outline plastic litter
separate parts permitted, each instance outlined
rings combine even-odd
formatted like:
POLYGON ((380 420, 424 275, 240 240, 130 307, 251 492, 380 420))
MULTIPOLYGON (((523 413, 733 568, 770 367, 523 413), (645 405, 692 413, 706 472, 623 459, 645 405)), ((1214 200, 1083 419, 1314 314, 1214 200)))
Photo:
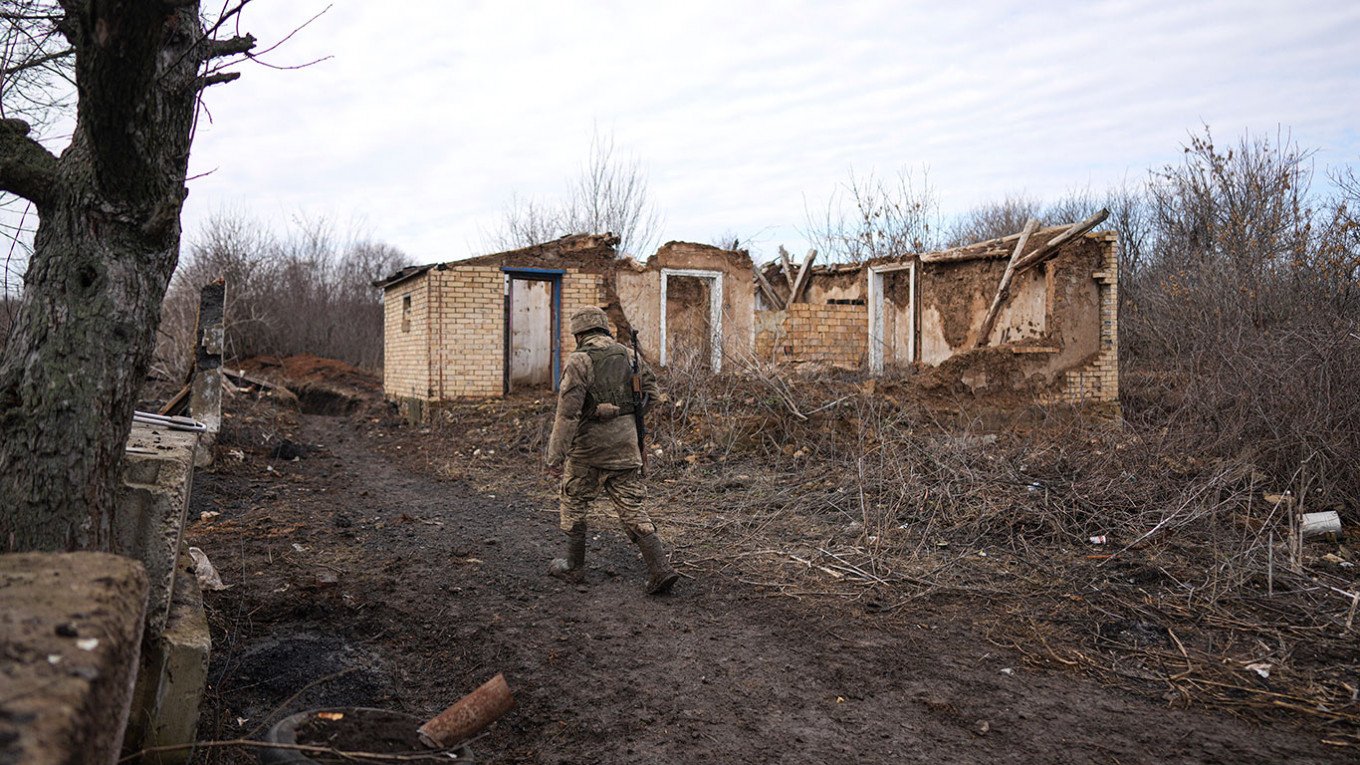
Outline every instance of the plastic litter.
POLYGON ((196 547, 189 547, 189 554, 194 563, 195 574, 201 587, 206 590, 219 591, 227 589, 228 585, 224 584, 216 570, 204 552, 196 547))

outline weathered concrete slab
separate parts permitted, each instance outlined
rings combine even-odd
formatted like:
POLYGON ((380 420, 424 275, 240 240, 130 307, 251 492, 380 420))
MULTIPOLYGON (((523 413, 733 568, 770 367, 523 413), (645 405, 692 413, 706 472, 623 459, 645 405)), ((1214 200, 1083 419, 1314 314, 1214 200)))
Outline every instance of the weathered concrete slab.
POLYGON ((123 477, 111 524, 110 535, 112 552, 142 561, 145 566, 150 585, 147 631, 149 635, 159 635, 163 630, 170 611, 181 537, 191 489, 194 456, 197 434, 134 422, 128 441, 123 468, 123 477))
POLYGON ((138 663, 148 592, 147 578, 141 562, 105 553, 25 553, 0 555, 0 699, 0 763, 7 765, 107 764, 117 761, 128 717, 135 669, 138 663))
MULTIPOLYGON (((181 557, 170 613, 163 633, 146 641, 133 700, 127 747, 132 750, 192 744, 195 740, 201 700, 206 685, 211 643, 201 590, 192 570, 193 562, 186 556, 181 557)), ((145 761, 167 765, 179 765, 188 761, 193 750, 185 748, 148 756, 145 761)))

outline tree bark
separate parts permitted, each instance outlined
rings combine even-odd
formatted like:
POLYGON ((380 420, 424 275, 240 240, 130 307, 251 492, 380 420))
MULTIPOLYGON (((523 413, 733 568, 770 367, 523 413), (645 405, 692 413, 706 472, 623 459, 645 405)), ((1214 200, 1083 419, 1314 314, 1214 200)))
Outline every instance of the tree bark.
MULTIPOLYGON (((115 489, 136 398, 149 366, 163 297, 179 254, 181 209, 202 66, 212 54, 199 17, 198 2, 63 0, 64 30, 74 47, 78 103, 73 141, 57 160, 47 162, 32 152, 17 174, 0 159, 0 187, 33 199, 39 212, 39 224, 19 310, 0 370, 0 550, 107 549, 115 489)), ((22 143, 19 125, 0 125, 10 136, 0 138, 0 151, 22 143)))

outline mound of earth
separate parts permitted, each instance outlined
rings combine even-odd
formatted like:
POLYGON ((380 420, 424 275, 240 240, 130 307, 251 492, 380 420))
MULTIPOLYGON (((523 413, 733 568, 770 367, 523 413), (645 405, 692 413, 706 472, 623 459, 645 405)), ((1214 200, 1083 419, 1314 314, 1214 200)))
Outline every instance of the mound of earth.
POLYGON ((301 410, 306 414, 349 415, 381 402, 381 380, 377 374, 335 359, 324 358, 307 354, 280 357, 265 355, 249 357, 233 363, 231 368, 281 385, 297 396, 301 410))

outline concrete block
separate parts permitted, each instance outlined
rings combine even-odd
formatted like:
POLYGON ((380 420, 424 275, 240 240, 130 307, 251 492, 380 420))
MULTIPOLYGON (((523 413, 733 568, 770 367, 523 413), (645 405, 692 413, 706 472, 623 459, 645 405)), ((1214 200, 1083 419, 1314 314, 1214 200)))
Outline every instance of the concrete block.
POLYGON ((111 551, 141 561, 146 568, 150 589, 150 599, 147 607, 148 633, 154 635, 161 633, 168 616, 173 593, 182 532, 191 488, 197 434, 135 423, 128 439, 129 452, 125 455, 122 479, 110 528, 111 551))
MULTIPOLYGON (((135 751, 147 748, 190 744, 195 741, 201 701, 206 687, 211 641, 201 591, 192 570, 192 561, 185 556, 180 559, 181 575, 176 578, 174 596, 164 631, 160 636, 148 640, 142 656, 131 712, 126 749, 135 751)), ((147 761, 164 765, 181 765, 189 760, 193 750, 186 748, 148 756, 147 761)))
POLYGON ((5 646, 5 661, 0 664, 0 762, 6 765, 108 765, 117 761, 128 719, 132 686, 140 654, 149 584, 141 562, 105 553, 27 553, 0 555, 0 646, 5 646))

